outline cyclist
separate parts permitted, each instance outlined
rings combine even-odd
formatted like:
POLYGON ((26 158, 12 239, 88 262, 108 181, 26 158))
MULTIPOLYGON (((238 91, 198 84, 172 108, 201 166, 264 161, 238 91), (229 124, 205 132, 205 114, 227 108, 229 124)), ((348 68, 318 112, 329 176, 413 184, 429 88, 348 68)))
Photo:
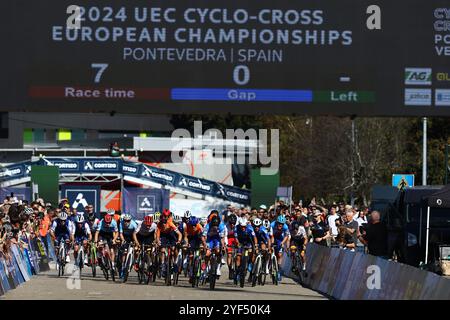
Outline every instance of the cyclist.
MULTIPOLYGON (((303 264, 303 269, 305 269, 304 258, 304 251, 308 241, 307 233, 306 232, 304 219, 296 219, 291 222, 290 227, 290 233, 291 239, 290 237, 291 258, 294 262, 294 254, 296 250, 299 250, 300 254, 303 264)), ((295 267, 296 267, 294 263, 292 263, 292 272, 295 272, 295 267)))
MULTIPOLYGON (((50 232, 52 237, 55 241, 55 253, 58 257, 58 249, 62 241, 66 243, 73 242, 74 240, 75 227, 72 221, 68 220, 68 216, 66 212, 61 212, 56 220, 52 224, 50 232)), ((70 258, 68 254, 66 256, 66 263, 70 263, 70 258)))
MULTIPOLYGON (((157 228, 157 224, 155 222, 155 216, 160 215, 159 211, 154 214, 149 214, 143 218, 145 219, 139 223, 136 231, 136 235, 137 243, 138 247, 149 246, 153 245, 155 238, 155 233, 157 228)), ((139 269, 139 264, 135 263, 134 267, 137 272, 139 269)))
MULTIPOLYGON (((286 219, 283 215, 279 215, 276 220, 272 222, 271 227, 273 231, 272 238, 271 242, 275 249, 275 253, 277 257, 278 266, 278 270, 281 270, 282 260, 283 255, 282 254, 284 245, 286 244, 290 237, 289 229, 286 223, 286 219)), ((278 281, 281 281, 281 273, 282 272, 278 271, 278 281)))
MULTIPOLYGON (((236 241, 239 248, 237 254, 236 261, 236 265, 238 269, 241 264, 241 256, 245 249, 249 249, 249 263, 248 268, 251 273, 252 269, 252 265, 251 261, 253 260, 253 252, 252 248, 257 248, 257 240, 256 235, 252 226, 248 222, 246 218, 241 217, 238 221, 235 229, 236 237, 236 241)), ((236 281, 239 274, 239 272, 236 272, 236 281)))
MULTIPOLYGON (((138 227, 137 223, 133 220, 130 214, 124 214, 120 221, 119 226, 119 234, 122 244, 119 251, 121 258, 121 264, 123 267, 126 256, 126 245, 133 242, 138 246, 138 241, 136 236, 136 232, 138 227)), ((119 270, 119 278, 122 278, 122 271, 124 270, 119 270)))
MULTIPOLYGON (((188 250, 188 261, 191 266, 193 262, 194 252, 201 247, 202 240, 203 229, 200 223, 198 218, 194 216, 190 216, 188 224, 187 222, 186 232, 189 249, 188 250)), ((192 279, 190 277, 189 281, 190 283, 192 279)))
MULTIPOLYGON (((263 251, 266 259, 267 262, 269 258, 268 250, 271 246, 271 236, 272 236, 270 228, 268 229, 263 225, 263 221, 259 218, 255 218, 253 221, 252 225, 257 239, 259 249, 263 251)), ((252 263, 254 263, 257 255, 253 255, 253 258, 252 263)), ((270 227, 270 223, 269 226, 270 227)))
POLYGON ((219 217, 217 210, 213 210, 208 218, 210 222, 206 224, 206 225, 203 231, 203 235, 202 240, 203 244, 206 249, 205 264, 208 265, 211 253, 211 249, 215 251, 218 263, 217 266, 217 276, 221 275, 220 269, 221 265, 221 248, 225 248, 225 233, 226 229, 224 224, 219 217))
MULTIPOLYGON (((75 240, 74 245, 74 255, 75 261, 77 258, 80 244, 84 247, 85 253, 89 252, 88 251, 88 240, 91 241, 92 239, 92 234, 89 225, 86 221, 83 213, 77 213, 75 220, 75 231, 74 236, 75 240)), ((85 254, 83 263, 87 265, 87 254, 85 254)))
POLYGON ((232 263, 233 265, 233 259, 232 254, 233 246, 237 247, 237 242, 235 228, 236 228, 237 216, 234 214, 230 214, 227 219, 228 221, 226 225, 226 232, 227 254, 227 263, 229 271, 229 278, 230 280, 234 279, 232 263))
MULTIPOLYGON (((178 253, 177 250, 176 245, 180 243, 182 239, 182 235, 171 219, 169 219, 171 214, 169 210, 164 210, 160 217, 160 221, 157 225, 156 234, 156 242, 160 248, 160 256, 161 266, 163 266, 165 262, 165 252, 166 248, 170 247, 172 248, 173 256, 176 257, 178 253)), ((162 270, 166 271, 165 269, 162 270)))
POLYGON ((114 269, 115 265, 115 261, 114 256, 115 258, 114 247, 115 243, 118 237, 118 226, 116 222, 111 214, 106 214, 103 219, 99 223, 97 227, 94 240, 97 245, 99 240, 108 242, 107 243, 110 251, 110 255, 114 269))

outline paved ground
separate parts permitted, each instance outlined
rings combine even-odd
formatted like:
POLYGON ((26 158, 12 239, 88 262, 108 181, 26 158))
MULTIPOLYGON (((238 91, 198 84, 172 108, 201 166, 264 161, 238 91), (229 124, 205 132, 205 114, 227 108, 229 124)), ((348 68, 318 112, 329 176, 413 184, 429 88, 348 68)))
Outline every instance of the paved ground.
MULTIPOLYGON (((131 274, 129 280, 126 284, 118 282, 106 281, 98 269, 96 279, 91 276, 90 269, 84 269, 81 276, 80 289, 68 289, 67 284, 70 280, 69 275, 59 278, 54 270, 35 276, 29 282, 25 283, 18 288, 7 292, 0 300, 27 299, 140 299, 182 299, 205 300, 259 300, 263 299, 276 300, 299 299, 303 300, 316 299, 327 299, 320 294, 305 288, 290 279, 286 278, 277 286, 270 284, 262 286, 240 288, 235 286, 226 273, 226 265, 222 269, 223 274, 214 291, 209 290, 209 288, 192 288, 187 279, 181 276, 178 287, 168 287, 164 285, 162 280, 157 279, 156 283, 145 285, 138 285, 136 273, 131 274)), ((71 265, 67 265, 66 272, 71 269, 71 265)))

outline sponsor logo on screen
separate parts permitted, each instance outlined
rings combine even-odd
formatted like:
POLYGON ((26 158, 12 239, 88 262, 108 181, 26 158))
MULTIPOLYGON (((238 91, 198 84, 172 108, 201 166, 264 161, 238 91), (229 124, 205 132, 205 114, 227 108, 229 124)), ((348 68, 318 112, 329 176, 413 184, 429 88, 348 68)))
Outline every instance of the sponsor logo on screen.
POLYGON ((435 105, 438 106, 450 106, 450 89, 436 89, 435 94, 435 105))
POLYGON ((405 105, 412 106, 431 106, 432 94, 431 89, 405 89, 405 105))
POLYGON ((450 72, 437 72, 436 75, 436 80, 439 82, 450 82, 450 72))
POLYGON ((408 85, 431 85, 432 75, 432 69, 430 68, 405 68, 405 84, 408 85))

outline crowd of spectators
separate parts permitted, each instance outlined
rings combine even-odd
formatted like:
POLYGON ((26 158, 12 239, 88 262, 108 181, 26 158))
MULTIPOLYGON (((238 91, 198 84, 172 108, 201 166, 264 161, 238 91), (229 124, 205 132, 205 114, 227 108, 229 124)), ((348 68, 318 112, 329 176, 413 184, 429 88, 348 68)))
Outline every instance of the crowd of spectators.
POLYGON ((378 211, 369 212, 369 207, 363 207, 353 206, 343 203, 333 203, 327 206, 317 204, 313 199, 307 206, 303 205, 301 201, 288 205, 282 201, 278 201, 276 204, 269 207, 262 205, 258 208, 252 208, 249 210, 244 207, 237 208, 230 206, 222 213, 223 220, 226 220, 227 215, 233 213, 240 217, 244 216, 251 221, 256 217, 262 219, 275 220, 278 215, 284 215, 292 234, 295 227, 300 224, 305 228, 310 242, 314 242, 320 245, 332 247, 338 247, 346 250, 363 252, 382 257, 387 258, 388 238, 388 233, 386 225, 381 222, 381 217, 378 211))

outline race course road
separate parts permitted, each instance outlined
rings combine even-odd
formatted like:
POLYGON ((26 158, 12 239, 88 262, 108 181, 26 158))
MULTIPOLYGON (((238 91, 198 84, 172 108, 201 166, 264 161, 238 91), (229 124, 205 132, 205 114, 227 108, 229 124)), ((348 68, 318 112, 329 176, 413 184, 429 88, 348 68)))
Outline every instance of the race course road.
MULTIPOLYGON (((155 283, 139 286, 136 273, 131 273, 127 283, 123 284, 117 278, 115 282, 105 280, 100 270, 97 271, 97 277, 93 278, 89 268, 83 269, 80 285, 80 289, 68 289, 67 284, 70 280, 69 275, 59 278, 55 269, 35 276, 29 281, 23 284, 16 289, 8 291, 0 300, 31 299, 86 299, 90 300, 105 299, 149 299, 153 300, 164 299, 220 300, 283 300, 298 299, 302 300, 319 299, 328 299, 318 293, 303 287, 291 279, 284 278, 278 286, 269 283, 264 286, 248 287, 241 288, 234 285, 232 280, 228 280, 227 266, 223 266, 222 275, 217 283, 214 292, 207 287, 192 288, 187 279, 182 274, 177 287, 171 287, 165 286, 162 279, 157 279, 155 283)), ((66 273, 73 268, 69 263, 66 267, 66 273)))

